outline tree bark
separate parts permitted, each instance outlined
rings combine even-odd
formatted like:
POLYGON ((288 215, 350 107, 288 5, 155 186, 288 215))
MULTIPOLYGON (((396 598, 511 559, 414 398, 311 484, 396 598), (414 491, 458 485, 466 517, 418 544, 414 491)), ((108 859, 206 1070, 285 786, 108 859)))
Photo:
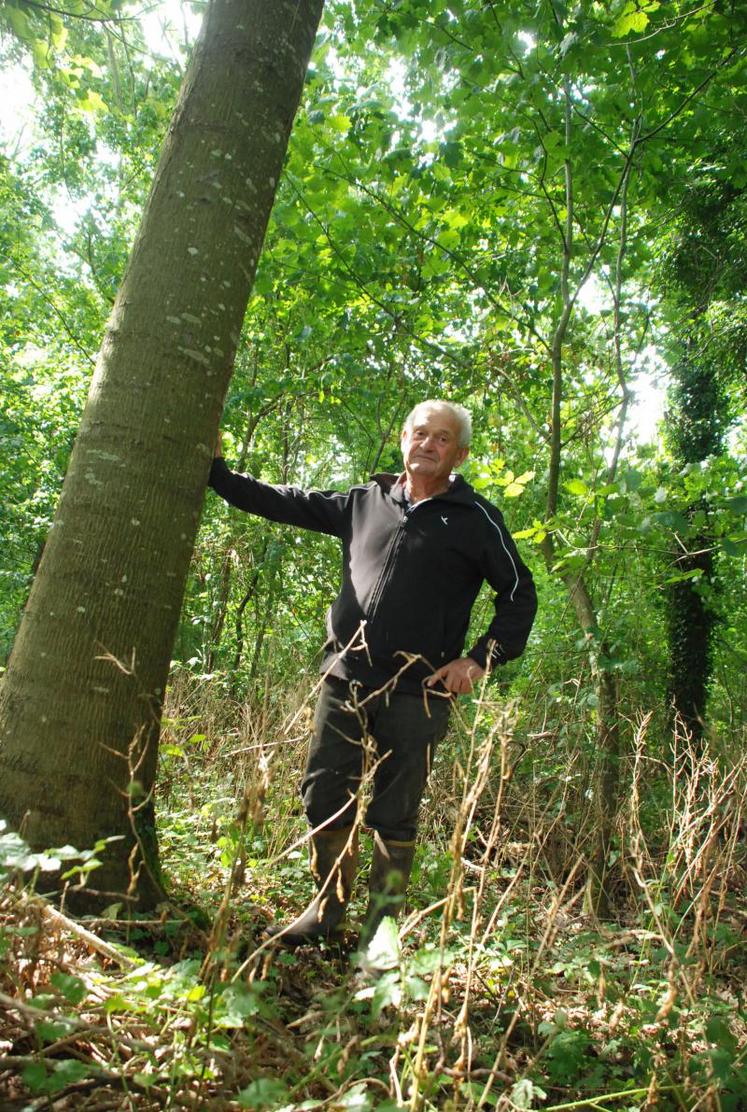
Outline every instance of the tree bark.
POLYGON ((71 843, 84 850, 100 838, 113 838, 93 879, 96 889, 146 905, 162 896, 152 800, 162 699, 213 446, 241 326, 324 0, 212 0, 185 79, 129 263, 107 328, 59 506, 16 641, 0 699, 0 811, 36 849, 71 843))

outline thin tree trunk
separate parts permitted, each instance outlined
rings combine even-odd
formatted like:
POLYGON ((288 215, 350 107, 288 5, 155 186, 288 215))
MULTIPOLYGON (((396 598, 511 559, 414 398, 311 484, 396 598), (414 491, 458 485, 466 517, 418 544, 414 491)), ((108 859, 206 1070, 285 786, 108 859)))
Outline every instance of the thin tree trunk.
MULTIPOLYGON (((619 690, 618 678, 608 665, 610 650, 607 641, 599 636, 595 606, 582 573, 567 573, 561 576, 569 594, 579 626, 589 639, 589 657, 596 698, 596 727, 595 732, 597 760, 594 795, 596 806, 596 823, 590 874, 588 878, 587 898, 595 914, 606 917, 609 911, 609 894, 607 884, 608 861, 614 829, 614 821, 618 802, 620 761, 619 690)), ((554 557, 554 548, 548 536, 542 546, 546 563, 551 567, 554 557)))
MULTIPOLYGON (((601 524, 598 520, 592 528, 586 565, 579 571, 560 573, 581 629, 589 640, 589 655, 596 698, 596 744, 598 756, 595 791, 597 806, 597 828, 588 891, 590 901, 597 913, 604 915, 608 910, 608 894, 605 883, 606 868, 613 830, 617 799, 620 752, 619 719, 619 698, 617 677, 608 669, 609 649, 598 628, 596 608, 587 583, 587 573, 593 559, 601 524)), ((564 347, 576 299, 593 266, 608 232, 610 208, 597 241, 589 256, 581 278, 572 290, 571 265, 574 254, 574 192, 572 166, 569 155, 564 162, 565 220, 553 210, 562 247, 560 274, 561 305, 550 346, 553 375, 546 520, 551 521, 557 511, 562 464, 562 405, 564 381, 564 347)), ((620 343, 620 305, 623 261, 627 243, 627 197, 633 154, 639 142, 641 122, 638 118, 634 124, 629 153, 619 179, 615 197, 620 199, 621 217, 620 245, 617 258, 613 291, 615 306, 615 344, 616 364, 622 395, 617 444, 610 470, 610 482, 617 467, 629 397, 622 366, 620 343)), ((564 86, 566 149, 571 151, 573 113, 570 88, 567 82, 564 86)), ((541 546, 547 569, 554 573, 557 558, 552 534, 548 533, 541 546)))
POLYGON ((208 673, 212 672, 215 666, 218 651, 226 619, 231 587, 232 572, 235 555, 234 542, 230 541, 223 557, 218 593, 214 608, 214 616, 208 634, 208 644, 205 667, 208 673))
POLYGON ((251 286, 324 0, 212 0, 185 79, 130 261, 109 322, 58 510, 18 634, 0 698, 0 811, 36 849, 70 843, 84 850, 100 838, 115 838, 95 875, 95 888, 148 905, 161 896, 152 798, 162 697, 216 432, 251 286))
MULTIPOLYGON (((218 595, 215 605, 215 612, 209 633, 209 645, 206 657, 206 668, 208 672, 213 672, 226 619, 231 590, 232 571, 235 561, 235 550, 233 541, 229 541, 228 547, 224 553, 218 595)), ((275 401, 250 416, 242 442, 241 452, 237 464, 237 471, 243 471, 253 435, 259 421, 274 405, 275 401)), ((256 380, 256 368, 254 378, 256 380)))

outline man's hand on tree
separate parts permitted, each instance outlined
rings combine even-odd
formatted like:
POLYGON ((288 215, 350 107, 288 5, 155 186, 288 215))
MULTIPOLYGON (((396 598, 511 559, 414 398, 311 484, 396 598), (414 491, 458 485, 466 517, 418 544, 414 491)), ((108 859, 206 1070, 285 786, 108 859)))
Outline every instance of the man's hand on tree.
POLYGON ((427 687, 432 687, 439 682, 450 692, 457 694, 468 694, 472 689, 474 684, 484 676, 485 670, 469 657, 454 660, 444 665, 432 674, 425 682, 427 687))
POLYGON ((222 449, 222 435, 220 430, 218 430, 217 439, 214 451, 214 458, 222 457, 223 454, 222 449))

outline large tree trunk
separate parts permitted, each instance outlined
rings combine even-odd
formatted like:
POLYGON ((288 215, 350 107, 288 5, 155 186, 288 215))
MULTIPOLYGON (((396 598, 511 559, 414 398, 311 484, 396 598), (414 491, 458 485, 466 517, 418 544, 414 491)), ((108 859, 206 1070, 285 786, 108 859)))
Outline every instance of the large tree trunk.
POLYGON ((109 323, 53 527, 16 640, 0 699, 0 811, 36 849, 67 843, 86 849, 98 838, 115 837, 92 881, 97 889, 148 904, 161 895, 152 803, 161 704, 214 441, 246 306, 324 0, 212 0, 184 82, 144 216, 109 323))

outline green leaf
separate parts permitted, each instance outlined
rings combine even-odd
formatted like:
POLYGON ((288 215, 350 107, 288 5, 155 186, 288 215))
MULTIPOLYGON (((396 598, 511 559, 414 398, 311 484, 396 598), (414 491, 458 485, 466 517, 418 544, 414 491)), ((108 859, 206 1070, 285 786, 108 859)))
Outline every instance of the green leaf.
POLYGON ((624 493, 638 490, 642 482, 643 478, 642 474, 638 471, 631 469, 620 476, 618 483, 620 491, 624 493))
POLYGON ((103 78, 104 72, 100 65, 88 56, 79 55, 75 54, 70 61, 76 66, 89 71, 91 75, 97 78, 103 78))
POLYGON ((79 977, 59 971, 53 974, 50 979, 52 985, 57 988, 67 1001, 75 1005, 79 1004, 84 1000, 88 993, 88 989, 86 985, 79 977))
POLYGON ((32 43, 32 55, 36 66, 40 69, 48 69, 51 63, 52 55, 51 45, 47 42, 36 38, 32 43))
POLYGON ((241 984, 228 986, 221 996, 221 1002, 225 1011, 225 1015, 220 1015, 216 1021, 218 1026, 225 1028, 238 1028, 242 1027, 246 1018, 258 1014, 261 1009, 261 1003, 257 992, 241 984))
POLYGON ((469 217, 465 214, 457 210, 452 209, 444 213, 442 217, 443 221, 451 228, 458 230, 466 226, 469 222, 469 217))
POLYGON ((40 1039, 46 1043, 51 1043, 70 1034, 76 1029, 77 1023, 73 1018, 65 1016, 61 1016, 53 1018, 36 1020, 35 1029, 40 1039))
POLYGON ((28 1002, 30 1006, 42 1010, 48 1010, 52 1008, 56 1005, 57 1001, 54 995, 50 993, 41 993, 30 998, 28 1002))
POLYGON ((733 1055, 737 1048, 738 1042, 725 1020, 720 1016, 711 1016, 706 1026, 706 1034, 709 1041, 717 1044, 720 1049, 728 1051, 733 1055))
POLYGON ((569 32, 564 37, 559 46, 559 50, 562 57, 564 57, 580 38, 576 32, 569 32))
POLYGON ((107 110, 107 106, 101 96, 97 91, 89 89, 84 97, 77 101, 77 107, 87 113, 94 113, 107 110))
POLYGON ((33 43, 35 39, 34 31, 27 15, 15 7, 8 4, 5 7, 4 15, 17 37, 26 43, 33 43))
POLYGON ((632 32, 641 32, 645 30, 649 22, 649 16, 643 11, 638 9, 634 1, 627 4, 625 9, 613 26, 611 33, 613 37, 618 38, 622 37, 632 32))
POLYGON ((451 250, 458 246, 460 238, 457 230, 451 227, 446 229, 438 235, 436 242, 440 246, 446 250, 451 250))
POLYGON ((575 478, 567 481, 563 484, 565 489, 572 495, 581 496, 588 494, 588 487, 581 479, 575 478))
POLYGON ((58 1092, 70 1085, 79 1082, 89 1076, 90 1068, 86 1063, 76 1059, 64 1059, 55 1063, 54 1072, 47 1084, 48 1092, 58 1092))
POLYGON ((140 1010, 140 1005, 128 1000, 120 994, 115 994, 107 999, 104 1004, 104 1010, 107 1014, 111 1014, 124 1011, 136 1011, 140 1010))
POLYGON ((155 1084, 159 1079, 157 1074, 142 1072, 138 1072, 133 1075, 134 1081, 139 1085, 147 1088, 155 1084))
POLYGON ((655 523, 678 532, 684 533, 688 532, 689 524, 684 515, 676 511, 664 511, 651 515, 652 519, 655 523))
POLYGON ((283 1082, 275 1078, 259 1078, 253 1082, 239 1093, 237 1099, 239 1105, 243 1108, 262 1110, 270 1108, 280 1103, 288 1096, 288 1089, 283 1082))
MULTIPOLYGON (((495 1107, 498 1102, 498 1096, 494 1091, 484 1092, 484 1086, 477 1082, 467 1082, 463 1087, 464 1091, 472 1098, 469 1107, 473 1106, 472 1101, 480 1101, 479 1105, 475 1104, 474 1106, 481 1107, 495 1107)), ((531 1109, 531 1105, 523 1105, 519 1104, 514 1107, 522 1108, 526 1107, 531 1109)))
POLYGON ((61 18, 55 14, 50 14, 49 19, 49 23, 51 35, 51 43, 55 51, 62 51, 67 41, 68 33, 67 29, 61 18))
POLYGON ((31 1061, 23 1070, 21 1075, 24 1082, 31 1091, 35 1093, 41 1092, 45 1090, 48 1076, 46 1066, 41 1062, 35 1061, 31 1061))
POLYGON ((398 970, 392 970, 382 974, 376 982, 375 987, 371 990, 372 1002, 372 1013, 374 1018, 378 1018, 386 1007, 392 1006, 396 1008, 400 1005, 402 998, 402 987, 398 970))
POLYGON ((663 581, 664 585, 669 585, 685 581, 701 578, 704 574, 703 569, 699 568, 686 572, 674 574, 663 581))

